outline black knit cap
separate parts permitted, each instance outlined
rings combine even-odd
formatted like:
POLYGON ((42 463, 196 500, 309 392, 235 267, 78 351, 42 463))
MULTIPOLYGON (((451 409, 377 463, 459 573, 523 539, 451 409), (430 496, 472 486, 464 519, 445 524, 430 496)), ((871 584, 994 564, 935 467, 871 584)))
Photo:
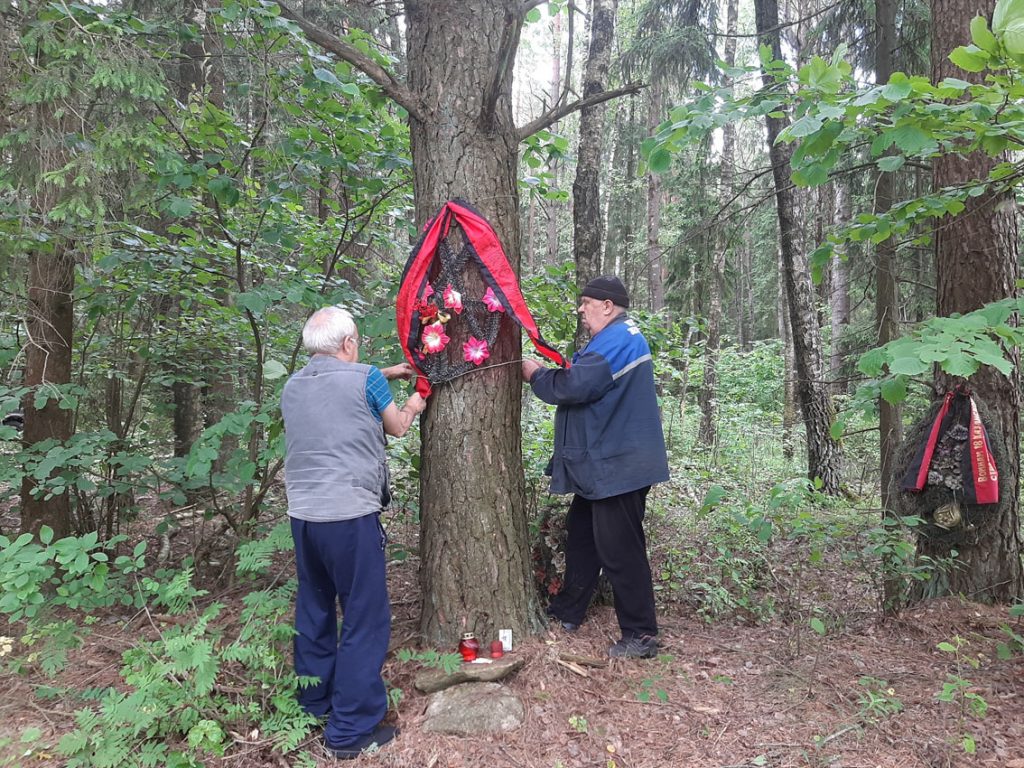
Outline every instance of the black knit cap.
POLYGON ((594 278, 588 282, 582 291, 580 295, 601 300, 611 300, 614 304, 629 309, 629 296, 625 287, 618 277, 610 275, 605 275, 594 278))

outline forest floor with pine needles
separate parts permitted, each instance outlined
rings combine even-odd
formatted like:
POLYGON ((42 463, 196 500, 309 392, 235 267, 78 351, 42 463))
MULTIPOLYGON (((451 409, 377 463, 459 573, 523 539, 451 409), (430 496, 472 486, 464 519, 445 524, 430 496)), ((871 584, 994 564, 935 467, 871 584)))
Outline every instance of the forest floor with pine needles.
MULTIPOLYGON (((525 704, 525 725, 510 733, 474 738, 437 735, 423 730, 428 697, 412 687, 420 664, 398 661, 397 649, 415 648, 420 614, 415 555, 390 565, 389 582, 394 618, 392 649, 383 673, 390 686, 403 689, 400 704, 387 718, 402 728, 397 741, 350 764, 407 768, 737 768, 807 766, 877 767, 986 766, 1024 768, 1024 657, 998 658, 997 644, 1006 640, 1007 609, 951 599, 928 602, 886 619, 869 608, 871 599, 857 581, 833 570, 816 585, 808 583, 844 622, 819 635, 803 619, 787 620, 781 610, 768 619, 737 616, 706 622, 687 600, 660 592, 661 655, 651 660, 612 660, 604 666, 572 670, 558 661, 563 653, 604 659, 618 632, 613 609, 595 604, 583 626, 573 634, 554 627, 537 638, 517 638, 513 654, 525 660, 525 666, 505 684, 525 704), (980 697, 988 710, 979 718, 968 706, 980 697), (939 699, 945 685, 956 680, 950 702, 939 699), (957 653, 940 649, 940 644, 959 644, 957 653), (965 738, 975 744, 976 754, 965 752, 965 738)), ((141 637, 158 635, 152 615, 136 613, 132 619, 113 613, 93 626, 85 646, 71 652, 70 663, 56 680, 25 670, 0 681, 0 735, 15 736, 31 726, 43 731, 36 744, 54 743, 71 728, 78 703, 37 697, 40 687, 57 685, 78 690, 120 685, 121 654, 141 637)), ((238 731, 229 754, 203 764, 246 767, 293 765, 293 756, 277 754, 259 733, 238 731)), ((38 747, 20 765, 63 765, 63 757, 38 747)), ((334 764, 313 732, 302 746, 322 765, 334 764)), ((211 587, 207 599, 236 604, 244 589, 211 587)), ((414 553, 416 528, 411 522, 390 532, 414 553)), ((274 569, 279 576, 291 567, 284 558, 274 569)), ((238 618, 233 607, 220 618, 227 623, 238 618)))

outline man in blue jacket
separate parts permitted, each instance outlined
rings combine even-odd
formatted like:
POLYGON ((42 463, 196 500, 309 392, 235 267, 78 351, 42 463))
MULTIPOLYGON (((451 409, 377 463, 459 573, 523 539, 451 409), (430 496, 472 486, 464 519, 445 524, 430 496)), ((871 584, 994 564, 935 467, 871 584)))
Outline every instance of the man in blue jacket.
POLYGON ((556 406, 554 452, 549 468, 551 493, 574 493, 567 518, 566 570, 564 588, 553 598, 547 611, 571 632, 583 621, 602 568, 611 584, 622 639, 608 649, 611 657, 650 658, 658 652, 654 594, 643 526, 648 491, 653 484, 670 478, 649 346, 636 324, 628 318, 629 296, 622 282, 612 275, 592 279, 583 290, 578 312, 592 340, 574 356, 570 369, 548 368, 533 360, 523 360, 522 375, 540 399, 556 406))

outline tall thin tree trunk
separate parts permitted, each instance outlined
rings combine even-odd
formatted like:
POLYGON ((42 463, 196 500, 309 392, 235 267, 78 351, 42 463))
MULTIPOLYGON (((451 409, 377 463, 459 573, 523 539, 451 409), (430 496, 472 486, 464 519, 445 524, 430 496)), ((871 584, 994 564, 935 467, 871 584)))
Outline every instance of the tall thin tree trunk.
MULTIPOLYGON (((657 312, 665 307, 664 281, 660 237, 660 227, 662 200, 662 192, 659 174, 647 172, 647 275, 651 310, 657 312)), ((648 117, 648 128, 652 133, 661 120, 663 97, 661 84, 653 84, 649 90, 650 99, 648 117)))
MULTIPOLYGON (((601 273, 602 247, 601 238, 603 230, 600 200, 600 170, 604 140, 606 104, 602 103, 582 110, 580 114, 580 133, 576 173, 573 189, 573 215, 574 247, 577 287, 581 290, 588 281, 601 273)), ((592 0, 590 8, 590 43, 583 81, 583 97, 587 98, 603 91, 607 80, 613 41, 617 0, 592 0)), ((575 349, 583 347, 586 333, 579 316, 575 336, 575 349)))
POLYGON ((779 337, 782 341, 783 363, 782 431, 783 456, 789 461, 794 457, 794 432, 798 415, 796 391, 796 377, 794 361, 793 338, 789 317, 789 312, 783 273, 785 269, 780 248, 777 252, 777 272, 778 276, 777 295, 777 321, 779 337))
MULTIPOLYGON (((882 346, 899 336, 899 300, 896 270, 897 266, 894 240, 890 238, 877 245, 875 253, 876 312, 875 321, 877 344, 882 346)), ((881 501, 883 520, 893 516, 890 488, 896 451, 902 441, 902 408, 879 397, 879 457, 881 501)), ((878 85, 887 83, 893 71, 893 57, 897 43, 896 39, 895 18, 896 8, 894 0, 876 0, 876 26, 878 39, 875 48, 875 78, 878 85)), ((885 214, 893 204, 894 174, 879 171, 875 184, 874 210, 876 214, 885 214)), ((888 577, 883 587, 883 605, 886 611, 895 610, 902 590, 900 579, 888 577)))
MULTIPOLYGON (((725 278, 726 252, 729 245, 729 232, 724 223, 730 219, 727 215, 723 215, 712 254, 707 319, 707 337, 705 343, 703 380, 699 400, 702 415, 698 432, 698 441, 708 447, 715 445, 717 437, 718 364, 721 344, 722 306, 725 278)), ((735 125, 731 121, 723 127, 723 143, 721 157, 719 196, 720 205, 726 205, 732 194, 733 167, 735 151, 735 125)), ((730 68, 735 65, 738 0, 728 0, 727 7, 726 40, 724 48, 724 62, 730 68)))
MULTIPOLYGON (((805 260, 801 259, 797 243, 798 234, 794 214, 794 201, 790 180, 791 146, 777 142, 779 135, 788 124, 788 118, 768 115, 766 119, 769 156, 772 164, 783 267, 794 346, 799 395, 807 436, 808 471, 810 478, 820 480, 822 492, 838 495, 841 487, 841 447, 829 434, 835 414, 834 407, 822 376, 823 368, 821 335, 805 260)), ((776 60, 782 59, 779 37, 777 0, 755 0, 756 25, 761 44, 770 47, 776 60)), ((773 77, 762 67, 762 77, 766 90, 774 86, 773 77)))
MULTIPOLYGON (((830 377, 833 393, 837 395, 844 394, 847 388, 843 372, 846 353, 846 344, 845 339, 850 321, 849 269, 847 260, 837 253, 833 256, 830 266, 830 287, 829 298, 832 332, 830 364, 830 377)), ((852 218, 852 201, 849 187, 845 180, 837 181, 833 221, 837 228, 843 228, 848 225, 852 218)))
MULTIPOLYGON (((948 592, 986 601, 1009 602, 1024 597, 1024 576, 1021 563, 1020 506, 1020 388, 1019 351, 1013 350, 1014 370, 1006 377, 992 367, 983 367, 969 379, 973 395, 985 404, 993 422, 987 428, 1005 442, 1007 461, 998 466, 1000 502, 991 508, 984 536, 966 534, 956 545, 958 566, 946 573, 948 592)), ((970 312, 987 303, 1020 295, 1016 206, 1012 194, 989 193, 965 199, 965 211, 938 229, 935 240, 938 316, 970 312)), ((969 38, 968 25, 977 8, 965 0, 933 0, 932 16, 944 22, 932 26, 932 77, 935 83, 948 76, 981 78, 958 70, 946 59, 948 52, 969 38)), ((949 154, 935 158, 933 169, 935 189, 987 178, 993 166, 1005 159, 978 152, 965 156, 949 154)), ((950 543, 922 537, 917 548, 920 555, 934 557, 949 555, 950 543)), ((937 392, 945 393, 962 381, 941 372, 936 377, 937 392)))
MULTIPOLYGON (((551 93, 552 104, 559 98, 562 88, 561 64, 562 14, 558 13, 554 18, 553 31, 554 40, 552 62, 551 93)), ((547 264, 555 264, 559 263, 559 242, 558 221, 559 203, 550 199, 547 203, 547 264)), ((560 164, 556 158, 550 165, 552 177, 552 185, 558 187, 559 181, 560 164)))

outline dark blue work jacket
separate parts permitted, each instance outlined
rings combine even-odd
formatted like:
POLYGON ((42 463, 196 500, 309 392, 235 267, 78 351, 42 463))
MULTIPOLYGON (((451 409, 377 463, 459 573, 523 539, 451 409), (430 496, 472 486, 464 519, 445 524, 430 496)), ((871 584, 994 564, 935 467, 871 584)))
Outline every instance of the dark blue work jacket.
POLYGON ((632 320, 621 314, 601 331, 581 350, 575 354, 569 369, 540 368, 529 381, 534 392, 544 402, 556 405, 554 454, 548 469, 551 493, 574 493, 588 499, 603 499, 669 480, 668 463, 655 387, 652 358, 646 339, 632 320))

